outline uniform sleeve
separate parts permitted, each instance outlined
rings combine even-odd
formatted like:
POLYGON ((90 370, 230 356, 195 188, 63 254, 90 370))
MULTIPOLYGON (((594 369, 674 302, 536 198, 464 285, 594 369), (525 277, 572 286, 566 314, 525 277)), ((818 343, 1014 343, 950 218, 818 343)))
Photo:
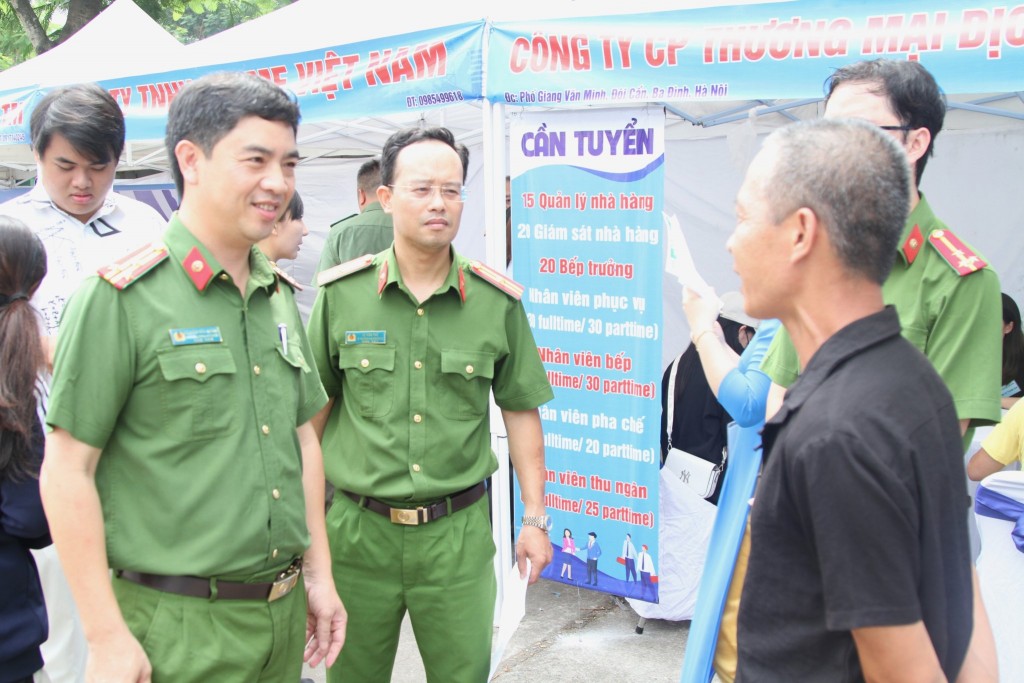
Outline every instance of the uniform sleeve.
POLYGON ((131 392, 136 364, 136 350, 130 321, 120 299, 120 292, 104 281, 94 276, 85 281, 66 306, 59 329, 47 421, 49 425, 67 430, 75 439, 97 448, 103 449, 131 392))
POLYGON ((960 277, 957 284, 936 314, 929 334, 925 353, 952 394, 959 419, 972 419, 976 425, 999 422, 1001 413, 1000 406, 1002 321, 1000 287, 997 275, 992 269, 987 268, 972 274, 960 277))
POLYGON ((822 583, 826 626, 829 630, 840 631, 872 626, 910 624, 922 619, 917 586, 921 560, 919 552, 920 515, 912 503, 916 498, 874 453, 867 452, 871 447, 856 435, 833 433, 808 441, 788 464, 787 480, 792 486, 794 504, 809 545, 815 549, 822 583))
POLYGON ((317 274, 332 267, 341 263, 337 253, 340 234, 340 230, 332 229, 329 233, 325 241, 317 268, 316 273, 317 274))
POLYGON ((767 375, 774 383, 784 387, 789 387, 800 374, 799 360, 791 340, 785 328, 780 327, 766 352, 761 365, 761 371, 767 375))
POLYGON ((1008 412, 1003 419, 982 442, 982 448, 995 460, 1003 465, 1007 465, 1022 458, 1024 450, 1024 401, 1019 401, 1008 412))
POLYGON ((530 410, 550 401, 554 396, 526 317, 525 311, 521 302, 515 301, 507 309, 505 322, 509 353, 496 369, 493 390, 496 404, 503 409, 514 411, 530 410))
POLYGON ((331 336, 329 295, 327 288, 321 287, 318 291, 307 327, 308 339, 311 355, 324 390, 329 398, 336 398, 341 395, 342 377, 331 336))

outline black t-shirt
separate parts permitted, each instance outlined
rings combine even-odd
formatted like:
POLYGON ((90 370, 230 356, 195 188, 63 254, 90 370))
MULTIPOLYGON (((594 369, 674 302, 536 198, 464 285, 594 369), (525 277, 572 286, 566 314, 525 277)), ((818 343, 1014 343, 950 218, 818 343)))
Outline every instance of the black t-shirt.
POLYGON ((737 681, 862 681, 863 676, 851 629, 873 626, 904 625, 923 620, 946 676, 954 681, 962 665, 972 628, 972 582, 966 523, 967 496, 958 421, 950 394, 926 358, 901 337, 898 319, 892 307, 846 326, 823 345, 788 392, 783 407, 764 429, 765 466, 751 513, 752 549, 740 606, 738 630, 739 662, 737 681))

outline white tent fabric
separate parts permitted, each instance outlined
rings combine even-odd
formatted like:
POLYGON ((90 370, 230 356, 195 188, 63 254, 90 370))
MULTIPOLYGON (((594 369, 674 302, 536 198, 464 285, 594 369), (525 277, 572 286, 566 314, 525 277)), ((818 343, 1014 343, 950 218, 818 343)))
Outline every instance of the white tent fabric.
POLYGON ((189 46, 189 51, 200 59, 196 64, 288 53, 484 19, 495 21, 515 21, 536 18, 565 18, 638 13, 729 5, 768 4, 782 0, 636 0, 627 5, 611 0, 519 0, 515 2, 480 5, 469 3, 455 3, 430 10, 414 0, 393 0, 376 12, 351 13, 343 18, 338 17, 339 8, 336 0, 298 0, 282 8, 189 46))

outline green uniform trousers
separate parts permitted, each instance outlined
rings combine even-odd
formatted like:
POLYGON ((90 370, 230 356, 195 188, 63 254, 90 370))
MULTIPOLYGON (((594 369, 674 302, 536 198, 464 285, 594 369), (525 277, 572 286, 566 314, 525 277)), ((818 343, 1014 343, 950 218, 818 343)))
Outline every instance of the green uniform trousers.
POLYGON ((289 594, 271 603, 259 600, 211 600, 158 591, 123 579, 113 578, 113 587, 123 615, 131 631, 146 652, 153 669, 152 683, 282 683, 297 683, 301 676, 305 642, 306 604, 304 584, 302 579, 289 594))
POLYGON ((338 660, 328 672, 328 683, 386 683, 390 681, 404 613, 408 611, 429 683, 485 683, 489 671, 496 583, 493 566, 495 549, 489 520, 487 496, 463 510, 420 526, 398 526, 379 514, 361 507, 346 496, 338 494, 327 518, 335 582, 348 613, 347 639, 338 660))

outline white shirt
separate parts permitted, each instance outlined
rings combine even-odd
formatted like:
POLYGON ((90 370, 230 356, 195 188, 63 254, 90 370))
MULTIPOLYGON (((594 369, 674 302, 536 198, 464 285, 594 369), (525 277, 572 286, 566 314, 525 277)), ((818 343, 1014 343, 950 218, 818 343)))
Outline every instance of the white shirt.
POLYGON ((81 283, 101 267, 115 261, 143 245, 160 239, 166 227, 166 220, 153 208, 141 202, 113 192, 108 193, 101 207, 88 223, 84 224, 57 207, 48 196, 42 184, 37 184, 31 191, 1 205, 0 214, 14 217, 22 221, 41 238, 47 253, 47 274, 32 299, 32 305, 42 314, 46 334, 55 336, 64 306, 81 283))
POLYGON ((638 559, 639 571, 654 574, 654 567, 653 560, 650 554, 645 551, 641 551, 638 559))

